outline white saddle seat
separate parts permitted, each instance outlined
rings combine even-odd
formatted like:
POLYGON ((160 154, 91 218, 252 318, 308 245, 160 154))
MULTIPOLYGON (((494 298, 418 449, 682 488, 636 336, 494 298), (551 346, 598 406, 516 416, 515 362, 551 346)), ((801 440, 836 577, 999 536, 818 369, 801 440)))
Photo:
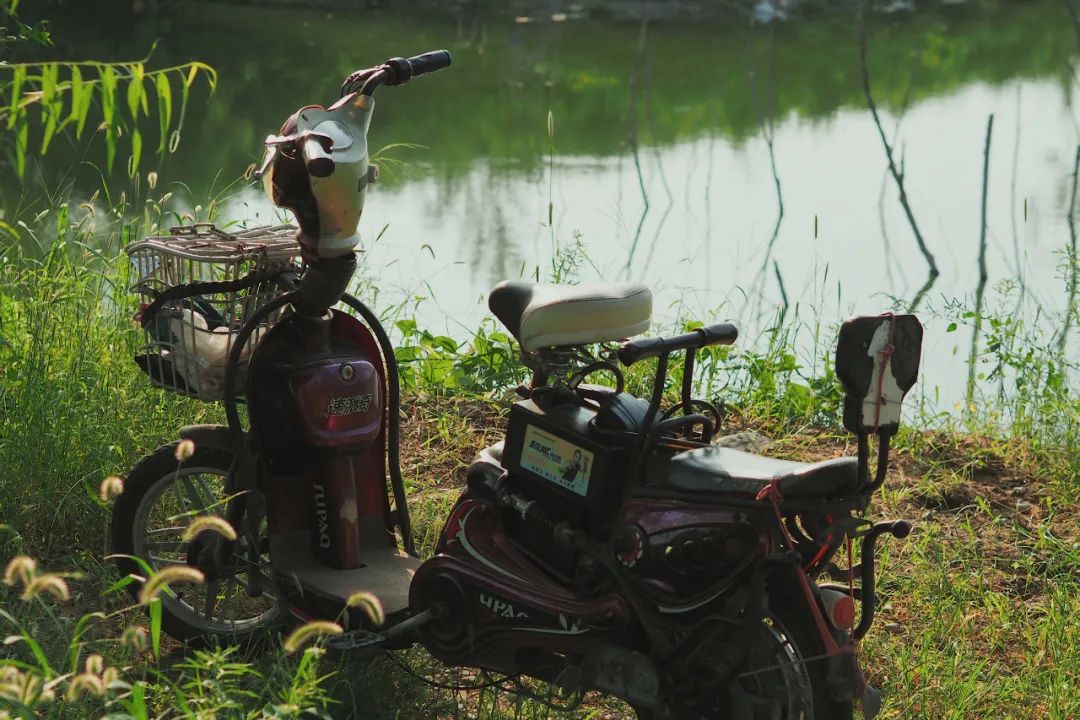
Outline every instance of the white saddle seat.
POLYGON ((620 340, 642 333, 648 329, 651 321, 652 295, 648 287, 638 283, 568 285, 540 284, 521 281, 505 281, 496 286, 489 295, 489 308, 518 341, 523 351, 528 352, 547 347, 572 346, 620 340))

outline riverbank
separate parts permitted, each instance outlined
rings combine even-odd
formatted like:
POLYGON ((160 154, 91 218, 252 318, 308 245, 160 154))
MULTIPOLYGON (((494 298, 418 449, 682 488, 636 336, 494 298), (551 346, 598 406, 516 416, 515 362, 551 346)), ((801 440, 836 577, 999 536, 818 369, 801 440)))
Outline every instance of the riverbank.
MULTIPOLYGON (((1080 504, 1070 459, 1034 450, 1022 443, 935 432, 905 431, 888 482, 871 507, 870 518, 906 518, 916 525, 909 540, 884 542, 880 551, 879 582, 882 604, 874 629, 861 646, 872 682, 885 692, 884 718, 1072 718, 1080 711, 1080 701, 1072 690, 1080 679, 1080 630, 1074 620, 1080 610, 1080 504)), ((213 691, 199 696, 190 686, 183 695, 209 709, 237 688, 256 692, 229 711, 219 706, 216 717, 242 717, 241 707, 253 709, 302 686, 315 704, 326 704, 333 717, 396 718, 551 718, 535 702, 516 707, 513 699, 494 690, 459 692, 427 689, 389 658, 355 666, 323 658, 318 673, 303 681, 295 657, 245 658, 234 653, 193 657, 165 639, 158 662, 148 650, 131 652, 108 640, 121 635, 127 623, 147 623, 140 608, 130 608, 122 592, 101 597, 115 578, 96 544, 51 556, 47 568, 83 575, 68 582, 74 594, 69 604, 26 606, 8 589, 1 590, 3 606, 29 626, 46 654, 61 661, 71 651, 70 634, 87 612, 119 613, 91 624, 78 646, 79 658, 99 652, 131 682, 143 682, 156 691, 192 683, 199 672, 229 666, 237 677, 217 679, 213 691)), ((404 404, 404 471, 419 543, 429 553, 443 515, 462 487, 463 471, 477 450, 500 436, 505 402, 427 395, 409 397, 404 404)), ((852 452, 848 438, 832 428, 780 426, 749 414, 732 417, 725 432, 750 430, 770 439, 768 453, 800 460, 816 460, 852 452)), ((405 657, 412 672, 443 673, 442 680, 462 680, 415 653, 405 657)), ((91 698, 65 711, 62 717, 95 717, 103 701, 91 698)), ((175 701, 161 692, 150 706, 152 715, 179 716, 167 709, 175 701)), ((602 717, 623 719, 625 710, 608 704, 588 706, 602 717)), ((41 543, 34 527, 21 529, 27 546, 41 543)), ((126 692, 113 690, 114 709, 126 692)))
MULTIPOLYGON (((108 505, 97 496, 104 476, 123 473, 154 446, 171 440, 182 423, 221 421, 219 408, 155 391, 130 360, 141 339, 129 321, 123 265, 105 264, 74 247, 56 249, 40 266, 3 264, 0 274, 0 506, 4 560, 20 552, 34 555, 42 569, 61 572, 72 597, 62 604, 45 595, 26 603, 17 598, 23 587, 0 590, 8 632, 31 638, 5 648, 0 667, 47 661, 58 689, 71 687, 64 669, 83 670, 87 656, 99 653, 127 684, 53 712, 53 717, 97 717, 106 702, 117 711, 142 691, 150 718, 187 704, 226 718, 269 705, 289 706, 275 717, 294 717, 301 707, 327 707, 334 717, 353 717, 456 718, 551 717, 536 703, 519 704, 497 690, 457 692, 426 689, 410 672, 442 672, 419 652, 407 657, 408 672, 388 658, 369 666, 341 666, 317 653, 244 658, 233 650, 188 657, 165 637, 159 649, 117 643, 128 623, 148 623, 141 607, 131 607, 105 555, 108 505), (215 684, 202 686, 198 678, 216 674, 215 684)), ((897 439, 894 468, 868 515, 913 520, 916 529, 906 542, 886 541, 881 546, 879 578, 883 604, 874 630, 861 646, 872 680, 885 694, 884 718, 1074 717, 1080 714, 1080 629, 1073 620, 1080 612, 1080 488, 1070 429, 1075 406, 1067 392, 1048 404, 1049 386, 1025 389, 1026 408, 1042 407, 1022 425, 989 425, 952 419, 932 429, 909 424, 897 439)), ((429 553, 446 511, 462 487, 464 469, 479 449, 500 437, 510 389, 520 377, 508 338, 490 326, 469 345, 458 345, 397 318, 407 395, 402 407, 404 472, 419 545, 429 553)), ((782 339, 775 352, 733 351, 702 362, 701 394, 726 400, 729 413, 723 433, 750 431, 768 439, 767 453, 804 461, 854 453, 849 437, 836 427, 838 391, 828 373, 817 378, 784 351, 782 339)), ((590 705, 602 717, 625 718, 624 708, 590 705)), ((631 377, 631 385, 644 389, 645 374, 631 377)))

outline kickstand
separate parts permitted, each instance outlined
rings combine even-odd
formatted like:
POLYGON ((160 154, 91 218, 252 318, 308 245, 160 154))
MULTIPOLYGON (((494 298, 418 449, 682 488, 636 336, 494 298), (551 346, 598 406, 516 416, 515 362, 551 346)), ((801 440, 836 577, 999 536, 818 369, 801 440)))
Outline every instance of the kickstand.
POLYGON ((862 698, 862 710, 864 720, 873 720, 880 712, 882 705, 882 700, 880 691, 873 686, 867 685, 862 698))
POLYGON ((445 603, 438 602, 422 612, 386 629, 385 631, 378 633, 362 629, 354 630, 329 638, 326 643, 328 648, 340 651, 348 651, 372 647, 378 647, 389 641, 398 639, 431 622, 445 617, 450 610, 445 603))

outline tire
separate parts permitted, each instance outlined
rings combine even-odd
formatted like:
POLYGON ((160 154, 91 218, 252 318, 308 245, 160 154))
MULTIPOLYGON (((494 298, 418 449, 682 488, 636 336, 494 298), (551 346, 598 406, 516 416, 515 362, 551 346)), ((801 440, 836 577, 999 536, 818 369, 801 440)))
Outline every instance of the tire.
MULTIPOLYGON (((207 542, 220 542, 220 536, 206 531, 187 544, 180 536, 191 518, 206 514, 227 515, 225 484, 233 464, 232 454, 216 448, 196 448, 192 456, 179 464, 175 456, 177 443, 162 446, 139 462, 125 479, 124 490, 114 504, 111 522, 111 548, 121 575, 133 575, 137 579, 127 587, 137 600, 145 570, 133 557, 141 558, 155 572, 169 565, 191 565, 203 570, 208 580, 200 585, 183 584, 162 593, 162 629, 176 640, 197 647, 219 644, 257 646, 272 637, 287 615, 281 600, 270 588, 257 598, 250 598, 244 589, 244 565, 246 543, 255 542, 265 551, 265 530, 255 539, 242 537, 234 544, 238 552, 229 554, 217 571, 201 567, 195 559, 207 542), (207 602, 212 591, 214 600, 207 602)), ((270 559, 260 552, 260 571, 266 573, 270 559)))
MULTIPOLYGON (((803 606, 780 595, 770 598, 770 606, 758 632, 754 633, 750 653, 742 673, 753 673, 754 669, 772 667, 790 658, 790 662, 784 669, 750 675, 740 682, 747 692, 763 696, 789 698, 780 716, 781 720, 852 720, 854 709, 853 703, 835 701, 829 693, 825 662, 806 660, 820 658, 826 651, 816 631, 811 615, 803 606)), ((679 711, 672 717, 691 717, 695 720, 725 720, 730 717, 731 699, 725 696, 715 707, 692 710, 689 715, 679 711)), ((638 720, 658 720, 661 716, 648 709, 636 709, 638 720)))
POLYGON ((826 652, 825 647, 818 633, 811 615, 800 596, 799 600, 772 603, 776 607, 770 607, 770 615, 778 622, 782 632, 790 639, 793 649, 802 662, 810 682, 813 702, 812 707, 805 714, 806 720, 852 720, 854 712, 854 704, 850 701, 836 701, 830 693, 826 673, 827 663, 821 660, 806 663, 806 658, 821 658, 826 652))

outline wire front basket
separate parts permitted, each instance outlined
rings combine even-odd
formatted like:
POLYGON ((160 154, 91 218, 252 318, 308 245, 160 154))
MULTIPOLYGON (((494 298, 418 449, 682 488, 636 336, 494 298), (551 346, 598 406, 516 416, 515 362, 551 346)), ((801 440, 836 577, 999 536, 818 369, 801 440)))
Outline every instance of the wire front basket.
MULTIPOLYGON (((158 387, 205 400, 218 400, 223 397, 224 365, 237 333, 251 315, 287 290, 282 273, 299 269, 300 246, 295 239, 295 227, 289 225, 265 226, 227 233, 208 223, 169 228, 170 235, 151 237, 127 247, 137 281, 130 289, 141 297, 138 318, 146 333, 146 344, 136 361, 158 387)), ((264 332, 279 318, 279 310, 258 326, 242 352, 239 368, 242 383, 250 353, 264 332)))

